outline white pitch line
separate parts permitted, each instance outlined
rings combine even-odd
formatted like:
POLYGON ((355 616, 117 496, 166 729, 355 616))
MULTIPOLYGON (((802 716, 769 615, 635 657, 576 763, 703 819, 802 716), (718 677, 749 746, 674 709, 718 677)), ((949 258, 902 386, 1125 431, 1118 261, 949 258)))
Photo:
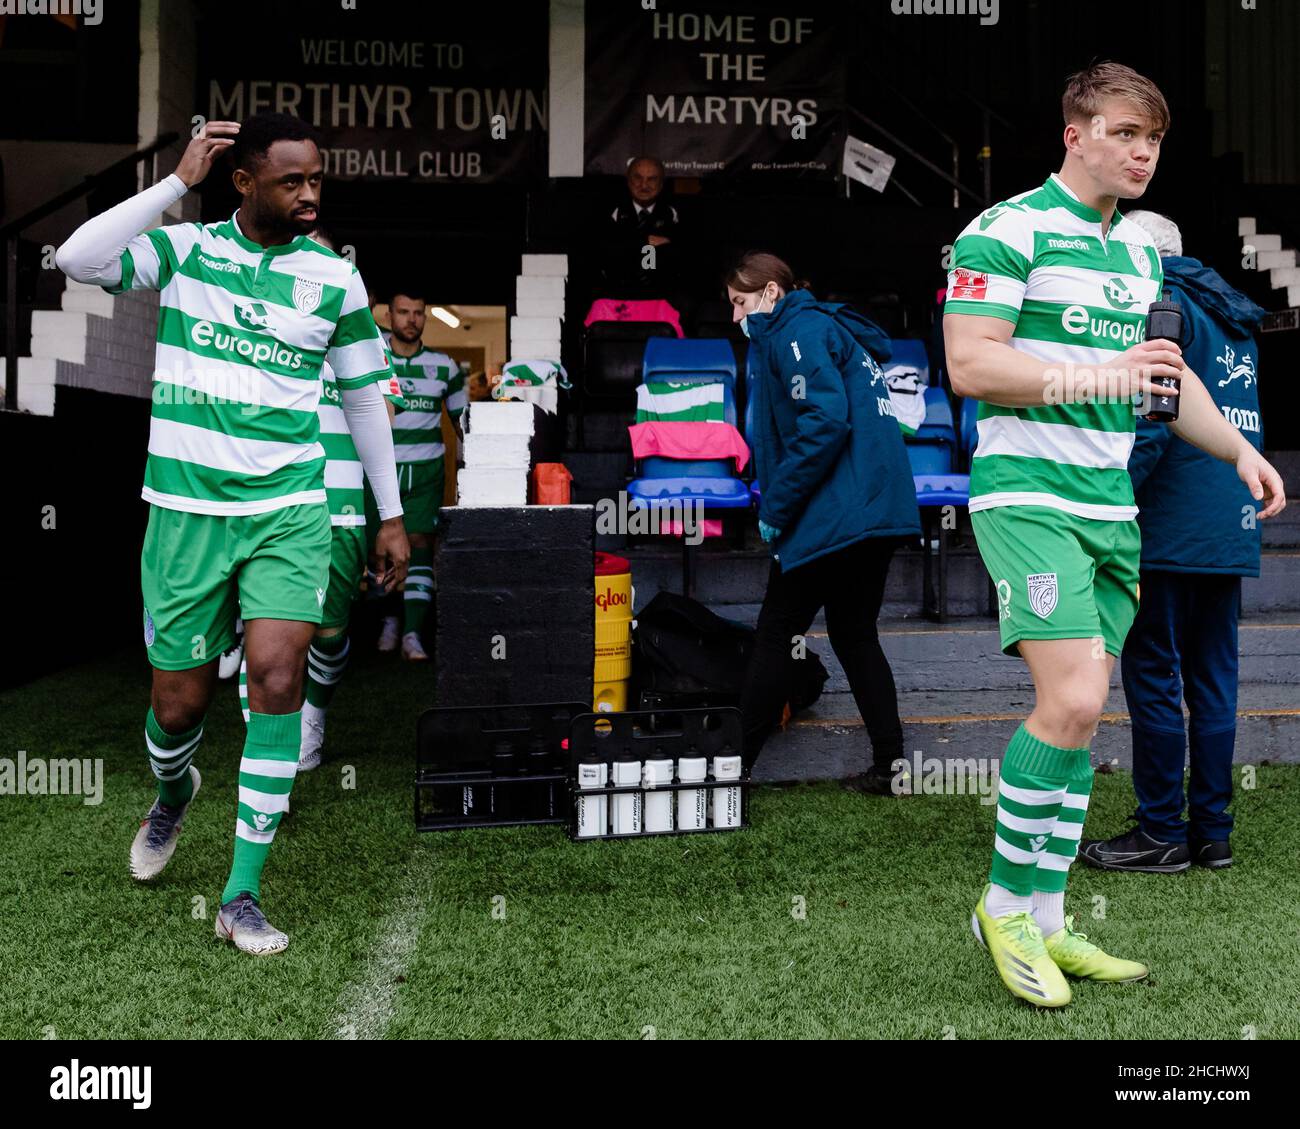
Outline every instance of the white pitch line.
POLYGON ((396 1011, 396 1002, 400 985, 396 982, 405 972, 418 944, 423 916, 428 910, 428 894, 415 877, 420 859, 412 858, 409 865, 406 891, 397 906, 382 919, 375 942, 367 956, 361 974, 344 985, 335 1002, 334 1013, 324 1037, 328 1039, 382 1039, 396 1011))

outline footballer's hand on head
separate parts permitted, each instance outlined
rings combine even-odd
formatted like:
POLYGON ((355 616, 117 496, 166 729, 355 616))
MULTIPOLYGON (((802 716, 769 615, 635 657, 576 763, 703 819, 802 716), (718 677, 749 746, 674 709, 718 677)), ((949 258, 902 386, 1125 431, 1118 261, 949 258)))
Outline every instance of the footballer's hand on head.
POLYGON ((213 161, 223 152, 234 144, 234 138, 240 128, 240 123, 231 121, 209 121, 200 130, 197 136, 190 141, 175 171, 177 176, 190 188, 202 181, 210 171, 213 161))

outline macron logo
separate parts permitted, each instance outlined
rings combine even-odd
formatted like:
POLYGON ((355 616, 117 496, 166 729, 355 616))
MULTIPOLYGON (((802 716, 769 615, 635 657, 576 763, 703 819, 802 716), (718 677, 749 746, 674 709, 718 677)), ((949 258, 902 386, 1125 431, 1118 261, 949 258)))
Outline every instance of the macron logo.
POLYGON ((1048 238, 1048 245, 1050 249, 1067 249, 1085 251, 1089 250, 1089 244, 1082 239, 1062 239, 1048 238))
POLYGON ((134 1109, 148 1109, 151 1105, 151 1066, 81 1066, 78 1059, 72 1059, 70 1066, 55 1066, 51 1071, 50 1100, 92 1100, 131 1101, 134 1109))
POLYGON ((220 261, 212 259, 201 253, 197 256, 200 262, 204 267, 217 272, 232 273, 239 273, 241 269, 240 265, 234 262, 228 261, 220 261))
POLYGON ((1030 837, 1030 843, 1033 851, 1037 852, 1041 850, 1048 840, 1048 836, 1044 835, 1030 837))
POLYGON ((790 342, 796 362, 801 360, 801 354, 797 342, 793 340, 790 342))

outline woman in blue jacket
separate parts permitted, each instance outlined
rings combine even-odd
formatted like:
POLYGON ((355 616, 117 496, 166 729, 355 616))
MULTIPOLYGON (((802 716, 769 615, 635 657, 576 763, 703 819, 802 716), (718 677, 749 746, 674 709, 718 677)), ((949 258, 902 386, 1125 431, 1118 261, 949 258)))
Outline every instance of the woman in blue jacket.
POLYGON ((770 253, 747 253, 726 278, 734 318, 750 339, 754 404, 751 441, 760 496, 759 529, 774 555, 741 704, 746 734, 746 761, 752 765, 788 697, 793 652, 823 606, 831 646, 843 667, 872 744, 872 764, 859 783, 864 790, 889 794, 893 761, 904 754, 893 673, 880 645, 876 627, 890 559, 900 540, 921 532, 910 468, 879 361, 890 359, 889 340, 877 326, 846 306, 819 303, 783 261, 770 253))

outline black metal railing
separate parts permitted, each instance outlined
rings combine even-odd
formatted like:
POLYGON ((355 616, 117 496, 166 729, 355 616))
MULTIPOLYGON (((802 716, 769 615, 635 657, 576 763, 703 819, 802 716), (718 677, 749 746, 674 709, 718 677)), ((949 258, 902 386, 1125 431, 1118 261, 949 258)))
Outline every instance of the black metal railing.
MULTIPOLYGON (((965 98, 981 115, 981 147, 977 157, 981 167, 981 185, 978 191, 965 183, 961 177, 959 143, 900 91, 894 90, 892 94, 905 104, 914 120, 927 126, 945 142, 951 152, 951 171, 944 169, 870 117, 853 107, 848 108, 851 116, 879 134, 892 145, 953 189, 953 207, 957 209, 963 196, 973 203, 986 208, 992 205, 992 132, 995 124, 1011 129, 1016 128, 1013 123, 976 98, 965 98)), ((916 203, 920 203, 912 193, 902 189, 916 203)))
POLYGON ((178 140, 179 133, 170 132, 158 136, 151 144, 117 161, 34 209, 0 227, 0 238, 5 244, 6 268, 5 367, 5 410, 17 411, 18 391, 19 310, 22 303, 18 288, 19 245, 21 233, 29 227, 92 191, 115 175, 152 157, 178 140))

